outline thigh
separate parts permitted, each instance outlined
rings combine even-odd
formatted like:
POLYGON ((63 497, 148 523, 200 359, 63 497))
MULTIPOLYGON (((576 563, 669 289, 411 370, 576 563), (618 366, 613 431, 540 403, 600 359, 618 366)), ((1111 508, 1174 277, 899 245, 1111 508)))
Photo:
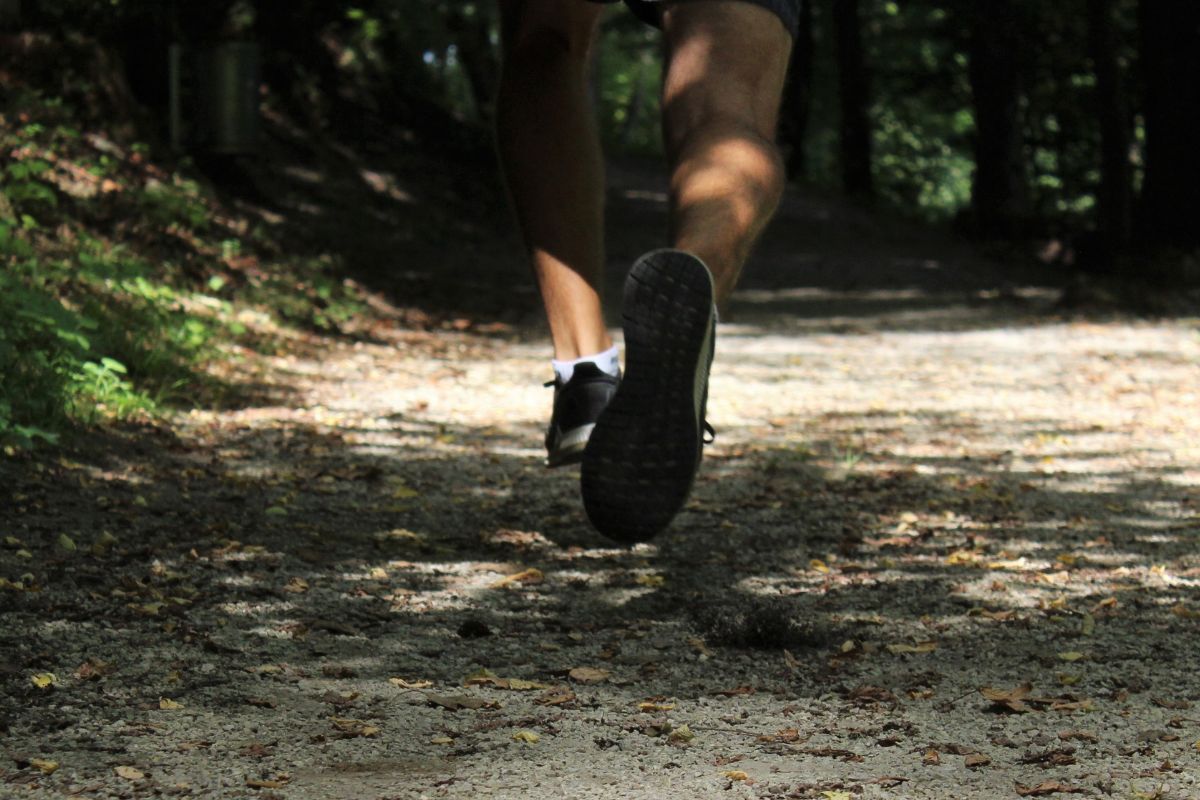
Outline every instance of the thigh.
POLYGON ((664 80, 664 123, 668 147, 692 128, 716 119, 744 126, 773 141, 793 38, 779 15, 762 5, 741 0, 691 0, 667 4, 663 16, 663 28, 667 46, 667 61, 664 80))

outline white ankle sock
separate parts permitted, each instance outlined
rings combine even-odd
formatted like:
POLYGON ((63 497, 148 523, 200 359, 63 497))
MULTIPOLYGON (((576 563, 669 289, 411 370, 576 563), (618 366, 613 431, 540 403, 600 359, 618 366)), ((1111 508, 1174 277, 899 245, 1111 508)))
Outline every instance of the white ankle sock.
POLYGON ((565 383, 570 380, 577 365, 587 362, 593 363, 602 371, 615 377, 619 374, 619 348, 615 345, 609 349, 600 353, 566 361, 552 360, 552 365, 556 375, 561 383, 565 383))

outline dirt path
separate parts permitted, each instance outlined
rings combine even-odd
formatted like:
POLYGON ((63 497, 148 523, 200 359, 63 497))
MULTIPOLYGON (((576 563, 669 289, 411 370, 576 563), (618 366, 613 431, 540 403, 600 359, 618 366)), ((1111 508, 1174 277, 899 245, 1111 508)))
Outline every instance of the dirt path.
MULTIPOLYGON (((388 346, 301 341, 266 372, 276 404, 179 416, 169 432, 125 432, 81 454, 2 465, 12 497, 0 513, 0 797, 558 798, 851 798, 1200 797, 1200 414, 1196 322, 1069 322, 1047 314, 1045 296, 942 241, 854 212, 790 200, 720 337, 709 415, 719 431, 688 509, 654 545, 612 549, 583 523, 575 473, 540 466, 546 345, 537 330, 416 337, 388 346)), ((662 222, 657 190, 618 174, 614 192, 615 262, 662 222)))

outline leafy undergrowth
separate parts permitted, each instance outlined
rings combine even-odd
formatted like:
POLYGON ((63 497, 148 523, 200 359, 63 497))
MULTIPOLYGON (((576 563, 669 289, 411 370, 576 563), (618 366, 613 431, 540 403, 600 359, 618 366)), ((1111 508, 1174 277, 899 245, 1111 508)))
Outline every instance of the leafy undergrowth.
POLYGON ((93 124, 67 100, 3 77, 10 99, 0 119, 0 371, 0 443, 11 451, 107 421, 151 418, 170 404, 215 405, 228 400, 233 389, 210 368, 276 350, 278 341, 308 332, 344 333, 348 323, 369 317, 366 291, 339 276, 335 258, 288 255, 263 227, 229 210, 191 171, 187 160, 167 166, 129 132, 93 124))

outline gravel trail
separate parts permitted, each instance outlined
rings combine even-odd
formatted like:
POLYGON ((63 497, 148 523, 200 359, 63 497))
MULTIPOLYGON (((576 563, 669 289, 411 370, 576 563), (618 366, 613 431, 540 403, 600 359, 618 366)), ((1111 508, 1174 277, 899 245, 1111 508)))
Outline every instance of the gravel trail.
MULTIPOLYGON (((544 335, 536 324, 402 337, 385 345, 310 339, 263 363, 261 400, 249 408, 181 414, 165 428, 117 432, 78 452, 0 463, 9 493, 0 521, 0 797, 547 798, 1200 798, 1200 325, 1195 321, 1080 320, 1056 315, 1050 291, 906 225, 791 197, 719 333, 709 414, 718 431, 687 509, 654 544, 617 549, 587 528, 578 499, 578 470, 545 470, 539 441, 550 408, 544 335)), ((656 189, 617 174, 613 188, 614 264, 625 263, 662 219, 656 189)))

